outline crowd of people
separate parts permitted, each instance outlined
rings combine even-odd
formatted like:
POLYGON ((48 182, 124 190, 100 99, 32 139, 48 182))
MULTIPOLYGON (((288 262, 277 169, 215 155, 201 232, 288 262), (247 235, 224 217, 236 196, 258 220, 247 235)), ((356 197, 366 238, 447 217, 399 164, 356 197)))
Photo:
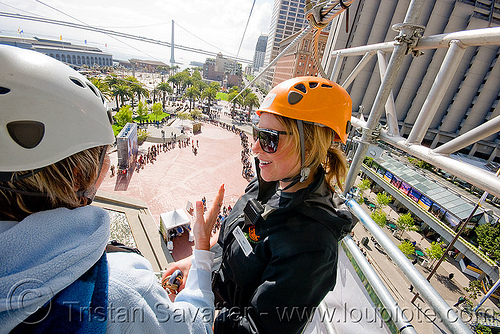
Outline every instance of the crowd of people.
MULTIPOLYGON (((176 148, 177 147, 182 148, 186 148, 191 146, 191 139, 188 138, 183 140, 173 141, 157 144, 153 144, 152 146, 148 147, 147 152, 143 154, 138 154, 136 161, 136 171, 138 172, 142 169, 144 169, 144 166, 150 163, 152 164, 156 161, 156 157, 162 152, 167 152, 176 148)), ((193 153, 196 148, 193 140, 193 153)))
POLYGON ((244 131, 238 128, 234 125, 230 125, 226 123, 213 119, 209 119, 207 122, 213 125, 218 126, 222 128, 237 134, 240 136, 242 148, 241 154, 242 170, 242 177, 246 179, 249 183, 252 178, 254 178, 255 174, 253 170, 251 160, 250 161, 251 150, 249 144, 248 137, 244 131))
POLYGON ((240 133, 241 144, 243 148, 242 147, 241 156, 241 161, 243 165, 242 172, 242 176, 249 182, 253 179, 255 175, 252 166, 250 158, 251 150, 249 146, 248 138, 246 134, 242 131, 240 133))

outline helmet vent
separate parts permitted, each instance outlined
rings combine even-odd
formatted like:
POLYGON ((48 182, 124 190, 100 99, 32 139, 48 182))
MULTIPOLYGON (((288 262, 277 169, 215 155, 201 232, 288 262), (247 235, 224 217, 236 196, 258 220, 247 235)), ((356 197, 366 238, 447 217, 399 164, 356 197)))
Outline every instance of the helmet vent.
POLYGON ((332 86, 327 84, 322 84, 321 87, 330 88, 332 88, 332 86))
POLYGON ((302 84, 297 84, 297 85, 293 87, 298 90, 299 90, 305 94, 307 93, 306 87, 302 84))
POLYGON ((79 80, 75 78, 71 78, 70 76, 70 79, 73 83, 82 88, 85 88, 84 84, 79 80))
POLYGON ((87 85, 94 94, 95 95, 98 97, 99 97, 98 92, 97 94, 97 89, 91 84, 87 83, 87 85))
POLYGON ((6 94, 10 92, 10 89, 9 88, 1 87, 0 88, 0 95, 6 94))
POLYGON ((299 93, 294 91, 290 91, 288 95, 288 103, 291 105, 293 105, 299 102, 303 97, 303 95, 299 93))
POLYGON ((309 86, 311 89, 317 87, 318 83, 319 82, 311 82, 310 81, 309 86))
POLYGON ((40 143, 43 138, 44 134, 44 124, 40 122, 34 121, 13 121, 6 125, 10 136, 17 144, 24 148, 29 149, 36 147, 40 143))

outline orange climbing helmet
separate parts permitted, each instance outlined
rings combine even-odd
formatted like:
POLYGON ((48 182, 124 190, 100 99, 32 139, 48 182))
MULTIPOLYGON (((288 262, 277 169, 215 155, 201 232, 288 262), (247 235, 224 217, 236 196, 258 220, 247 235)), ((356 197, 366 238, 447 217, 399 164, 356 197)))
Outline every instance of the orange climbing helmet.
POLYGON ((336 83, 326 79, 317 77, 305 76, 307 77, 298 77, 287 80, 279 84, 268 93, 257 112, 259 116, 263 112, 267 112, 289 118, 313 123, 331 128, 335 132, 337 141, 342 141, 345 145, 351 125, 352 102, 348 93, 341 86, 336 83))

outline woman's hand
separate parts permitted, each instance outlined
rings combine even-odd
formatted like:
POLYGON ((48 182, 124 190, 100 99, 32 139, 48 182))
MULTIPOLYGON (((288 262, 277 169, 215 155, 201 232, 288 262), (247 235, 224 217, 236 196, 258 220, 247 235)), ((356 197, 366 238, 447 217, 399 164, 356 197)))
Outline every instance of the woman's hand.
MULTIPOLYGON (((195 249, 208 250, 210 249, 210 241, 211 233, 219 212, 223 199, 225 189, 222 183, 213 204, 209 210, 206 219, 204 217, 204 208, 202 202, 198 201, 196 204, 196 221, 193 227, 193 233, 195 236, 195 249)), ((185 285, 191 265, 192 255, 181 260, 175 262, 170 265, 162 277, 162 281, 166 280, 174 271, 178 269, 182 271, 184 277, 178 291, 180 292, 184 289, 185 285)))
POLYGON ((169 279, 167 277, 171 276, 174 271, 178 269, 181 270, 184 276, 182 282, 179 287, 178 291, 180 292, 184 289, 187 278, 191 265, 192 255, 180 260, 175 262, 171 264, 163 275, 162 278, 162 282, 169 279))
POLYGON ((220 187, 213 204, 210 208, 205 219, 204 215, 204 209, 203 204, 200 200, 196 202, 196 219, 195 223, 193 227, 193 231, 195 242, 195 249, 204 250, 210 250, 210 240, 213 228, 222 205, 223 198, 225 189, 224 188, 224 183, 220 187))

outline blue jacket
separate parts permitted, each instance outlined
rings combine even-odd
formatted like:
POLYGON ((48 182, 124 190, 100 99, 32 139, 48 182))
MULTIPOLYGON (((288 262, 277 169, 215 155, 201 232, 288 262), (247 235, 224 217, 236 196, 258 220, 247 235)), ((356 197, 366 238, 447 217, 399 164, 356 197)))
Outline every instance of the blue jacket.
MULTIPOLYGON (((70 210, 63 208, 35 213, 20 222, 0 221, 0 333, 8 333, 40 307, 79 278, 101 258, 109 238, 109 215, 102 209, 90 206, 70 210)), ((107 266, 109 278, 107 308, 105 312, 106 328, 109 333, 137 332, 152 333, 211 333, 213 314, 213 296, 210 283, 210 272, 213 256, 209 251, 195 251, 195 257, 185 288, 177 297, 175 303, 171 302, 166 292, 160 285, 149 262, 139 254, 115 252, 107 254, 107 266)))

